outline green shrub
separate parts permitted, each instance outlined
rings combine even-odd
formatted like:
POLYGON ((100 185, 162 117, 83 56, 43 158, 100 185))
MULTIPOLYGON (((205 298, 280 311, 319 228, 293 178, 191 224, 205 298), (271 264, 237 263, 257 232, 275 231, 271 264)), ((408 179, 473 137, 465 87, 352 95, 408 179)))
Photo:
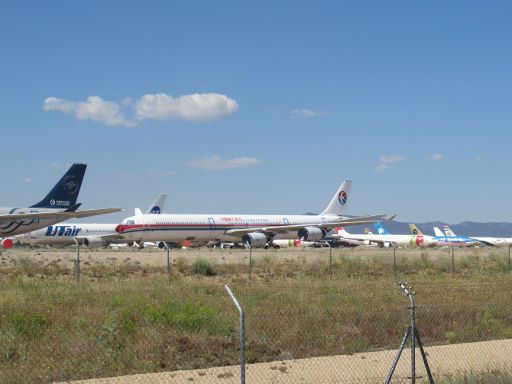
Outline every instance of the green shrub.
POLYGON ((199 258, 193 263, 192 268, 194 273, 199 275, 208 276, 212 276, 216 275, 213 265, 209 260, 201 258, 199 258))

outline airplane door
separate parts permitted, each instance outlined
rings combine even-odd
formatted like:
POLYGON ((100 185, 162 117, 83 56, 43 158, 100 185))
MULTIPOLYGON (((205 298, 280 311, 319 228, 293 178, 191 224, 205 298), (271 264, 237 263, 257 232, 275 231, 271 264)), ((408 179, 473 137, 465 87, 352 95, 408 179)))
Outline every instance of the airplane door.
POLYGON ((289 225, 289 222, 287 218, 283 218, 283 221, 284 225, 289 225))
POLYGON ((213 218, 208 218, 208 222, 210 231, 214 231, 216 228, 216 224, 213 218))

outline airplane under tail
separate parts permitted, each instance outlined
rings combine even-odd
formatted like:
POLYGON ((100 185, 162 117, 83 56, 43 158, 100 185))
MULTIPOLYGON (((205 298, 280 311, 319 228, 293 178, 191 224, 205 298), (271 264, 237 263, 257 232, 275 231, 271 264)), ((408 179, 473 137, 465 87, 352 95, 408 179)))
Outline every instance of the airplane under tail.
POLYGON ((146 212, 146 214, 160 214, 163 210, 166 201, 167 193, 161 193, 157 199, 149 206, 146 212))
POLYGON ((414 224, 410 223, 409 226, 411 234, 416 235, 423 235, 423 234, 419 228, 414 224))
POLYGON ((86 169, 87 165, 80 163, 74 163, 53 188, 41 201, 36 204, 31 206, 31 208, 60 208, 71 209, 77 205, 76 203, 86 169))
POLYGON ((332 215, 337 215, 341 216, 341 215, 345 214, 347 207, 352 181, 346 179, 339 188, 324 211, 320 214, 321 216, 332 215))

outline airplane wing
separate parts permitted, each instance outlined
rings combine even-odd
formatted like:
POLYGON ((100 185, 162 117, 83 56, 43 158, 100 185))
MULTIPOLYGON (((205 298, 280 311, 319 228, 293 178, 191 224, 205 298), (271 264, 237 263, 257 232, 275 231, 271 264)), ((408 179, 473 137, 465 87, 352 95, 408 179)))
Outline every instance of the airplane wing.
POLYGON ((0 223, 5 222, 9 222, 17 220, 30 219, 62 219, 62 221, 72 218, 80 218, 116 212, 123 210, 119 208, 103 208, 101 209, 97 209, 78 211, 73 212, 63 211, 56 211, 40 212, 30 213, 8 214, 0 214, 0 223))
POLYGON ((258 227, 251 227, 232 229, 225 232, 226 235, 231 235, 235 236, 243 235, 247 233, 259 232, 276 234, 290 231, 299 230, 306 227, 316 227, 328 230, 333 228, 366 224, 371 224, 377 221, 386 220, 384 215, 373 215, 369 216, 364 216, 342 219, 331 222, 327 222, 320 224, 302 224, 278 226, 258 227))

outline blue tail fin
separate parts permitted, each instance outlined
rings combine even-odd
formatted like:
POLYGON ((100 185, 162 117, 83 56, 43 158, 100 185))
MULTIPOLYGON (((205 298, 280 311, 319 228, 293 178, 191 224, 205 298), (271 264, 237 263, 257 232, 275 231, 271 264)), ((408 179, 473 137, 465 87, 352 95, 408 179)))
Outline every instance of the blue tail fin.
POLYGON ((31 206, 31 208, 58 208, 69 209, 76 205, 76 203, 87 165, 75 162, 47 195, 46 197, 36 204, 31 206))
POLYGON ((378 234, 381 234, 386 235, 390 234, 388 230, 382 225, 382 222, 376 222, 374 225, 374 226, 376 229, 378 234))

